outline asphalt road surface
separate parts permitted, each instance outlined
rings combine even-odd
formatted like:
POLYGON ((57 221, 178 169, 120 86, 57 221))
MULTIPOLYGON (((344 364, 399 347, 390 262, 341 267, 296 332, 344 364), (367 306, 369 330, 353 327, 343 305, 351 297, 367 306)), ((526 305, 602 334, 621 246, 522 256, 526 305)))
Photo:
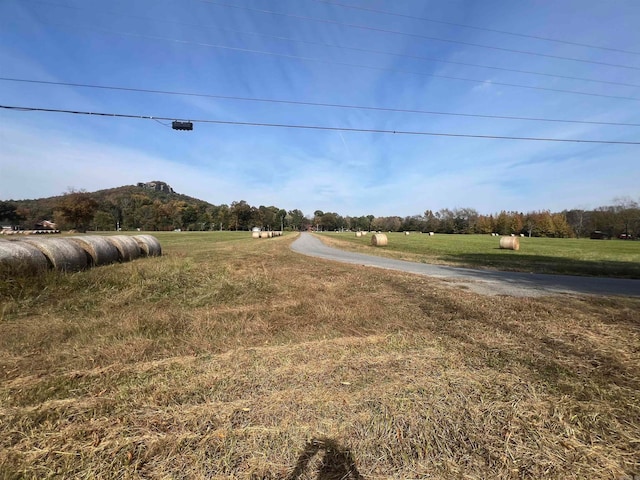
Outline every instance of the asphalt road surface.
POLYGON ((443 279, 472 290, 478 293, 490 295, 503 295, 527 297, 567 293, 571 294, 614 295, 640 297, 640 280, 526 273, 520 272, 507 272, 462 268, 425 264, 339 250, 325 245, 316 237, 308 233, 303 233, 293 243, 291 247, 293 251, 306 255, 345 263, 399 271, 443 279))

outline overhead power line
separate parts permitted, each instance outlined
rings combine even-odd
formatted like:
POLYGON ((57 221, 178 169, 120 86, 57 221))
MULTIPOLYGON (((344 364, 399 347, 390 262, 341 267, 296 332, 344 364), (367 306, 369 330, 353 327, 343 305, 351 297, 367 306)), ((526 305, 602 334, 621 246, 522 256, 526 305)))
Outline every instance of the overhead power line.
MULTIPOLYGON (((313 45, 352 51, 434 62, 457 65, 523 74, 589 82, 595 83, 640 88, 640 84, 627 83, 555 74, 487 65, 465 62, 455 61, 417 55, 399 53, 321 42, 297 39, 284 36, 255 32, 251 32, 225 27, 215 27, 194 23, 188 23, 136 15, 123 14, 109 11, 100 11, 99 13, 122 18, 128 18, 193 28, 231 32, 249 36, 255 36, 308 45, 313 45)), ((93 10, 73 5, 65 5, 42 0, 32 0, 30 2, 70 9, 96 12, 93 10)), ((333 2, 325 2, 330 4, 341 5, 333 2)), ((311 0, 322 2, 323 0, 311 0)))
POLYGON ((640 127, 639 123, 608 122, 564 119, 559 119, 481 114, 446 112, 415 109, 407 109, 369 106, 318 102, 287 100, 210 94, 193 92, 186 92, 140 88, 106 85, 25 79, 0 77, 0 81, 6 81, 37 84, 121 91, 178 96, 199 97, 217 99, 294 105, 361 110, 433 115, 510 120, 565 123, 599 125, 640 127))
POLYGON ((535 35, 507 31, 445 21, 393 12, 366 7, 357 6, 345 4, 329 0, 311 0, 318 3, 322 3, 356 10, 378 13, 390 16, 405 18, 458 27, 507 35, 546 41, 551 42, 576 46, 635 55, 640 55, 640 52, 583 43, 535 35))
POLYGON ((430 36, 419 34, 379 28, 318 18, 254 8, 230 4, 212 0, 194 0, 199 2, 267 14, 312 21, 316 22, 341 26, 383 33, 400 35, 410 37, 463 45, 506 52, 550 58, 620 68, 636 70, 640 70, 640 67, 602 62, 591 60, 547 54, 524 50, 520 50, 494 46, 430 36))
MULTIPOLYGON (((381 129, 341 127, 312 125, 257 122, 247 122, 204 119, 191 119, 182 121, 194 123, 204 123, 226 125, 267 127, 348 132, 407 135, 418 136, 429 136, 463 138, 491 139, 571 143, 605 144, 616 145, 640 145, 640 142, 603 140, 554 138, 487 135, 465 134, 442 132, 435 132, 381 129)), ((73 110, 18 106, 0 105, 2 109, 27 112, 41 112, 124 118, 135 119, 176 121, 175 117, 150 116, 73 110)))
POLYGON ((558 93, 565 93, 585 96, 607 98, 622 100, 640 101, 640 98, 624 96, 610 95, 563 89, 518 84, 488 80, 482 80, 446 75, 428 73, 406 70, 372 66, 307 57, 239 47, 177 39, 153 35, 125 32, 99 27, 90 27, 53 24, 64 27, 81 28, 112 34, 154 40, 168 41, 174 43, 212 48, 278 57, 325 64, 343 66, 412 75, 462 81, 494 86, 503 86, 558 93))

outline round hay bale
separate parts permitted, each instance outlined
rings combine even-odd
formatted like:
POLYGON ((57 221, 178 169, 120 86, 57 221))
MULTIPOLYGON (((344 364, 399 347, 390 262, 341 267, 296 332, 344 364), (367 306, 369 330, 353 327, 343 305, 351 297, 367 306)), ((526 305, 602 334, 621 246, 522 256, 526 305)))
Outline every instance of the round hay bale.
POLYGON ((520 237, 514 237, 508 236, 510 237, 501 237, 499 243, 500 249, 519 250, 520 247, 519 238, 520 237))
POLYGON ((261 231, 260 233, 259 231, 260 237, 258 238, 269 238, 269 232, 265 231, 261 231))
POLYGON ((141 235, 136 235, 132 237, 137 242, 143 256, 162 256, 162 250, 161 245, 157 238, 151 235, 145 234, 141 235))
POLYGON ((60 238, 30 238, 23 241, 32 245, 39 249, 46 257, 54 269, 62 271, 79 271, 88 267, 90 263, 87 253, 76 243, 71 240, 60 238))
POLYGON ((139 258, 142 254, 137 242, 132 237, 124 235, 105 236, 105 239, 117 249, 119 254, 119 260, 122 262, 130 261, 139 258))
POLYGON ((260 232, 258 231, 253 231, 252 234, 252 238, 260 238, 260 232))
POLYGON ((386 235, 378 233, 379 234, 374 234, 371 238, 371 245, 374 246, 384 246, 388 245, 388 239, 386 235))
POLYGON ((37 273, 48 269, 50 265, 45 255, 37 248, 29 243, 16 241, 4 241, 0 243, 0 273, 37 273))
POLYGON ((405 235, 409 235, 411 233, 407 231, 404 232, 405 235))
POLYGON ((89 236, 79 237, 68 237, 69 240, 74 242, 84 250, 89 257, 89 266, 97 266, 114 263, 119 260, 119 253, 115 246, 107 241, 105 237, 90 235, 89 236))
POLYGON ((362 232, 359 231, 355 233, 355 236, 359 238, 360 237, 362 237, 362 232))

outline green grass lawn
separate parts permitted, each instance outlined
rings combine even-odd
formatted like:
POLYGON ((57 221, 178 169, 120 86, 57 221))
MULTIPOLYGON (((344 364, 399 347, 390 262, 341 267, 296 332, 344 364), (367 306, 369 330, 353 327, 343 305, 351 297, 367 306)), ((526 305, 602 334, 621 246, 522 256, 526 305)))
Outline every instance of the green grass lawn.
POLYGON ((520 251, 499 249, 499 238, 488 235, 455 235, 437 234, 433 236, 417 233, 406 235, 402 233, 386 233, 390 243, 385 247, 371 247, 371 234, 358 238, 352 233, 322 233, 322 236, 336 246, 368 253, 421 262, 480 268, 527 272, 635 278, 640 278, 640 242, 616 240, 605 241, 584 239, 520 238, 520 251))

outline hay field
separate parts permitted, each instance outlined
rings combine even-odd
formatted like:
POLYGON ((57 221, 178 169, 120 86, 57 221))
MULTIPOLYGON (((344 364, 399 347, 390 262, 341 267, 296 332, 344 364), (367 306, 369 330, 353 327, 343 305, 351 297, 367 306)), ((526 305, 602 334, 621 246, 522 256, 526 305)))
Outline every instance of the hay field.
POLYGON ((0 479, 82 478, 87 479, 283 479, 287 478, 444 479, 631 479, 640 472, 640 299, 561 296, 534 299, 485 297, 427 278, 317 260, 292 253, 288 247, 295 235, 255 241, 248 233, 176 233, 157 234, 166 255, 69 274, 51 273, 35 278, 13 278, 0 282, 0 479))
POLYGON ((640 278, 640 241, 545 238, 520 238, 520 251, 503 250, 499 248, 499 238, 488 235, 468 235, 438 234, 431 236, 412 231, 408 236, 401 232, 387 233, 388 245, 383 248, 371 247, 371 234, 358 238, 352 233, 333 233, 325 232, 318 235, 327 243, 344 249, 396 258, 405 260, 448 265, 513 271, 627 278, 640 278))

